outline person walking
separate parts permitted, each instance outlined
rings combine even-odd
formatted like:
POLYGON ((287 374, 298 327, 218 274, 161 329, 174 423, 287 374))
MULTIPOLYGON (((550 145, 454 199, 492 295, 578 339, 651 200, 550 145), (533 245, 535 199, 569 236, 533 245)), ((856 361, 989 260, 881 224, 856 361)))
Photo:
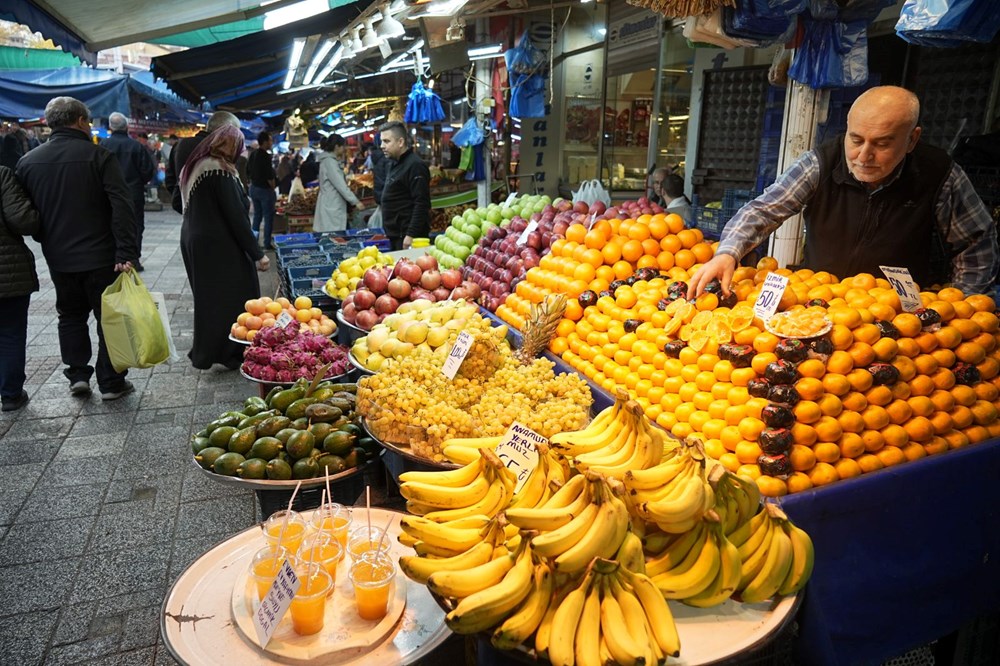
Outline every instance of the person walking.
POLYGON ((430 223, 430 204, 429 169, 409 145, 407 128, 403 122, 393 121, 380 127, 381 147, 386 157, 395 161, 389 169, 381 194, 382 224, 394 250, 409 249, 415 237, 425 237, 429 235, 430 223))
POLYGON ((128 118, 119 112, 114 112, 109 116, 108 123, 112 134, 101 141, 100 145, 110 151, 117 159, 131 196, 136 223, 136 246, 139 260, 135 265, 136 270, 142 272, 144 269, 141 263, 142 243, 144 228, 145 194, 147 185, 155 174, 156 166, 147 145, 129 137, 128 132, 128 118))
POLYGON ((228 124, 238 129, 241 121, 233 114, 225 111, 217 111, 211 115, 205 128, 194 135, 181 140, 173 148, 165 170, 165 177, 164 184, 172 198, 172 207, 177 213, 182 213, 182 202, 179 184, 179 175, 187 160, 197 146, 211 133, 223 125, 228 124))
POLYGON ((276 176, 279 194, 288 196, 294 176, 294 172, 291 159, 288 154, 283 154, 280 159, 276 169, 276 176))
POLYGON ((338 134, 330 134, 321 144, 322 150, 317 157, 319 165, 319 193, 313 227, 314 231, 342 231, 348 228, 350 205, 362 210, 364 206, 348 186, 344 173, 344 161, 346 157, 346 141, 338 134))
POLYGON ((30 397, 24 389, 26 358, 26 339, 30 294, 40 289, 33 255, 21 237, 37 234, 41 228, 40 217, 27 194, 16 179, 14 170, 0 165, 0 310, 4 313, 0 320, 0 400, 4 412, 15 411, 26 405, 30 397))
POLYGON ((235 370, 242 363, 244 346, 229 340, 230 327, 244 308, 244 301, 260 297, 259 283, 254 265, 261 271, 269 269, 269 260, 259 247, 250 229, 248 214, 249 203, 237 175, 235 164, 237 156, 243 151, 243 135, 239 129, 226 124, 213 132, 198 145, 181 171, 180 182, 184 214, 180 240, 182 256, 194 300, 194 330, 192 347, 188 354, 194 368, 209 369, 215 362, 235 370))
POLYGON ((79 100, 64 96, 51 99, 45 109, 45 119, 52 132, 48 141, 27 154, 18 162, 16 174, 41 215, 41 230, 38 235, 56 293, 60 349, 72 396, 85 396, 91 393, 90 380, 95 373, 103 401, 114 400, 134 391, 134 386, 126 379, 127 371, 118 372, 112 367, 100 322, 102 293, 121 271, 130 270, 137 261, 136 228, 132 199, 117 160, 111 152, 91 142, 89 108, 79 100), (92 352, 88 321, 91 312, 97 321, 98 351, 95 367, 90 365, 92 352))
POLYGON ((276 177, 270 152, 273 142, 271 134, 265 130, 257 135, 258 148, 250 153, 247 162, 247 174, 250 184, 249 192, 253 207, 253 217, 252 228, 257 237, 262 239, 265 250, 273 249, 272 242, 272 233, 276 202, 276 177), (263 235, 261 236, 261 224, 263 220, 263 235))

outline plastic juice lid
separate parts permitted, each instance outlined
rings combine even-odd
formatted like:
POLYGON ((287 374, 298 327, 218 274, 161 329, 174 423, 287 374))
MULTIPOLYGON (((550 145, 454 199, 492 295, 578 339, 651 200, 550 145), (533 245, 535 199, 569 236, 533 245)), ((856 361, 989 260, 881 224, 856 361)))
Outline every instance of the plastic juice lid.
POLYGON ((416 248, 427 247, 431 244, 429 238, 414 238, 412 242, 412 247, 416 248))

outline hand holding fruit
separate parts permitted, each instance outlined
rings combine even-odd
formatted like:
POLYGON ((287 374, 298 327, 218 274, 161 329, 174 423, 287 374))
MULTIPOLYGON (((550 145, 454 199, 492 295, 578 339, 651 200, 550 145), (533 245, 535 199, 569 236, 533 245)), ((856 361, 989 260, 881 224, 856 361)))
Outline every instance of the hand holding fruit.
POLYGON ((702 266, 691 279, 687 295, 688 299, 694 298, 702 293, 708 283, 717 278, 721 283, 723 294, 728 296, 730 292, 730 285, 738 262, 735 257, 725 254, 717 254, 702 266))

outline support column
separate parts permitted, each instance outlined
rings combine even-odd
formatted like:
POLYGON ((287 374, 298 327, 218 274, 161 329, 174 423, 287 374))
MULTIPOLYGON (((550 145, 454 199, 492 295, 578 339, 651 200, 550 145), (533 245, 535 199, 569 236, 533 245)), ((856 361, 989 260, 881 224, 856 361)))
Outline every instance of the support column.
MULTIPOLYGON (((477 199, 478 207, 483 208, 489 205, 492 200, 492 155, 493 137, 489 121, 493 103, 491 87, 491 68, 492 60, 485 59, 475 61, 476 92, 475 113, 477 121, 483 129, 486 136, 483 148, 485 179, 477 183, 477 199)), ((488 25, 488 19, 476 19, 476 44, 485 44, 489 40, 488 25)))

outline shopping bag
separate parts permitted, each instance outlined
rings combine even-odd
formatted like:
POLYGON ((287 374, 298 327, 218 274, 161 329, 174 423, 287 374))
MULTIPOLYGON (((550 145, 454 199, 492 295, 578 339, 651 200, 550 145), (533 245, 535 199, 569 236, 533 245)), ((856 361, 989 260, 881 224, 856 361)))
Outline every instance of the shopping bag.
POLYGON ((572 203, 582 202, 589 206, 598 201, 602 202, 606 205, 610 205, 611 201, 610 195, 599 179, 594 179, 582 182, 579 190, 573 193, 572 203))
POLYGON ((288 199, 289 203, 298 198, 305 196, 305 188, 301 179, 298 175, 293 178, 290 188, 288 199))
POLYGON ((514 48, 507 51, 504 55, 509 77, 511 92, 510 115, 519 118, 537 118, 544 117, 546 113, 545 93, 548 74, 548 63, 545 53, 533 45, 527 31, 525 31, 514 48))
POLYGON ((118 373, 130 368, 146 368, 162 363, 170 357, 170 343, 156 305, 138 274, 133 269, 121 272, 112 284, 107 287, 102 295, 101 308, 101 324, 107 349, 114 368, 118 373))
POLYGON ((172 336, 169 318, 169 313, 167 309, 164 294, 161 292, 148 292, 155 303, 167 340, 169 349, 168 362, 175 362, 180 360, 172 336))

